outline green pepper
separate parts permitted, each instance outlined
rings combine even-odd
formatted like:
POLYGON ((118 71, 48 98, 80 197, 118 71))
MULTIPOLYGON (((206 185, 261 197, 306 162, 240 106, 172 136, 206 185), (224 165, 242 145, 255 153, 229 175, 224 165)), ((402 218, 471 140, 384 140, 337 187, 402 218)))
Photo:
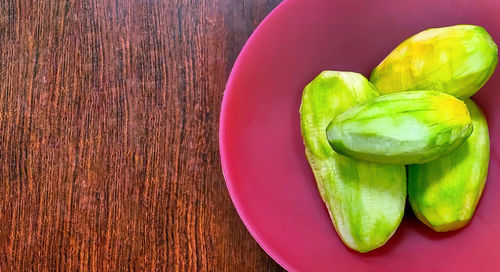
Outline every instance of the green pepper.
POLYGON ((473 129, 470 116, 466 106, 462 101, 450 95, 441 92, 429 91, 412 91, 385 95, 372 99, 365 103, 353 107, 333 119, 327 129, 327 135, 331 146, 337 152, 357 159, 374 162, 392 164, 403 164, 424 163, 448 154, 464 142, 471 133, 473 129))
POLYGON ((424 164, 409 165, 408 190, 410 204, 417 217, 428 226, 437 231, 449 231, 458 229, 466 225, 471 219, 484 187, 487 176, 489 159, 489 141, 487 121, 477 105, 470 98, 465 100, 470 113, 474 129, 468 140, 452 153, 437 160, 424 164))
POLYGON ((421 32, 409 38, 395 48, 372 72, 370 80, 382 94, 405 91, 427 89, 444 92, 462 98, 470 97, 480 89, 491 76, 498 63, 498 51, 497 46, 491 37, 484 28, 472 25, 457 25, 455 26, 429 29, 421 32))
POLYGON ((324 71, 305 87, 300 108, 301 130, 305 146, 306 156, 313 171, 320 194, 327 207, 336 230, 342 240, 349 248, 361 252, 370 251, 383 245, 393 234, 397 228, 403 216, 406 194, 406 174, 405 167, 401 165, 385 165, 365 162, 349 158, 339 154, 332 150, 328 142, 325 131, 330 121, 339 114, 358 103, 364 102, 379 95, 375 88, 365 77, 356 73, 346 72, 324 71))

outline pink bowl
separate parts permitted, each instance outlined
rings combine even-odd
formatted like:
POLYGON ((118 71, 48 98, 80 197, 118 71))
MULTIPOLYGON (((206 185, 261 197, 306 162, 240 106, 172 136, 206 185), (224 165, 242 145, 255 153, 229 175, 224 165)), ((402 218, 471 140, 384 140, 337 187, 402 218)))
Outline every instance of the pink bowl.
POLYGON ((500 68, 496 71, 485 87, 473 98, 483 109, 489 122, 492 147, 489 176, 483 196, 472 222, 461 231, 449 233, 435 233, 416 220, 408 208, 402 224, 386 245, 370 253, 360 254, 346 248, 337 236, 316 187, 311 170, 305 158, 299 123, 299 107, 303 87, 323 70, 343 70, 360 72, 366 75, 398 44, 409 36, 427 28, 461 24, 474 24, 484 26, 496 41, 500 42, 500 0, 469 0, 403 1, 399 0, 377 1, 287 0, 278 6, 261 24, 248 41, 234 65, 223 100, 220 121, 220 153, 227 186, 237 211, 250 232, 268 254, 289 271, 500 271, 500 198, 498 141, 500 136, 500 110, 496 109, 500 96, 500 68))

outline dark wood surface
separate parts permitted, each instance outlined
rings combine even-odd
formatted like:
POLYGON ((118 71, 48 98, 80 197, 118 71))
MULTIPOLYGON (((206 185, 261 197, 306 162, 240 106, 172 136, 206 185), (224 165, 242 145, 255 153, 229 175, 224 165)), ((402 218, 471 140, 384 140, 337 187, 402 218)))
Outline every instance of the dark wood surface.
POLYGON ((233 207, 223 180, 218 150, 218 120, 223 91, 229 72, 243 44, 261 20, 278 4, 279 0, 214 0, 114 1, 108 0, 65 1, 5 0, 0 6, 0 271, 117 271, 122 270, 157 271, 281 271, 280 267, 263 252, 246 230, 233 207))

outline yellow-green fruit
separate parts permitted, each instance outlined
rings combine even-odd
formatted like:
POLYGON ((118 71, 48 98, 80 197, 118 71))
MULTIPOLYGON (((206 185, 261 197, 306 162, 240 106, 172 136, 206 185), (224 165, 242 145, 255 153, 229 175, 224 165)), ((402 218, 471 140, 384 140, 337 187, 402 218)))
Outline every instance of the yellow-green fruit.
POLYGON ((470 137, 459 148, 448 155, 425 164, 415 165, 409 165, 408 187, 409 201, 414 212, 421 221, 436 231, 441 232, 455 230, 467 225, 473 215, 476 206, 481 196, 487 176, 489 157, 489 140, 487 122, 477 105, 471 99, 466 99, 465 102, 470 112, 474 129, 470 137))
POLYGON ((424 163, 436 159, 453 151, 467 139, 473 130, 469 113, 465 104, 454 96, 440 92, 432 91, 412 91, 391 94, 380 96, 353 107, 334 118, 327 128, 327 139, 334 150, 339 153, 356 159, 387 164, 401 164, 424 163))
POLYGON ((482 87, 492 74, 498 64, 498 49, 492 38, 483 27, 471 25, 457 25, 455 26, 429 29, 421 32, 409 38, 395 48, 372 72, 370 80, 382 94, 419 89, 430 89, 447 93, 462 98, 470 97, 482 87))
POLYGON ((361 74, 346 72, 324 71, 304 88, 300 112, 301 130, 304 141, 306 155, 314 174, 320 194, 327 207, 336 230, 342 240, 349 248, 361 252, 370 251, 383 245, 392 235, 400 223, 404 212, 406 193, 406 174, 405 167, 401 165, 384 165, 359 161, 338 154, 332 150, 327 140, 325 130, 330 121, 337 115, 351 107, 379 95, 373 85, 361 74))

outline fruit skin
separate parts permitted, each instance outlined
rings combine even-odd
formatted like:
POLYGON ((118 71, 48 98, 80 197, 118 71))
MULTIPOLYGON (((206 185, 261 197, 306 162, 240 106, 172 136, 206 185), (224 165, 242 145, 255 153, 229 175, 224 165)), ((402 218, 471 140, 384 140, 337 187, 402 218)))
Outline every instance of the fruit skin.
POLYGON ((457 25, 452 27, 434 28, 423 31, 409 38, 395 48, 372 72, 370 80, 377 88, 381 94, 422 89, 430 89, 447 93, 462 98, 470 97, 482 87, 494 72, 498 62, 498 48, 492 38, 483 27, 471 25, 457 25))
POLYGON ((474 130, 466 142, 450 154, 439 159, 425 164, 415 165, 409 165, 408 187, 409 201, 414 212, 421 221, 436 231, 442 232, 455 230, 466 226, 473 215, 476 206, 481 196, 487 176, 490 151, 487 121, 477 105, 471 99, 466 99, 465 102, 471 114, 474 130))
POLYGON ((342 240, 349 248, 361 252, 367 252, 382 246, 393 234, 401 222, 405 206, 406 192, 406 170, 404 166, 382 165, 355 160, 336 153, 332 150, 327 140, 325 130, 332 118, 354 105, 379 95, 371 83, 360 74, 347 72, 324 71, 305 87, 303 94, 300 110, 302 135, 304 140, 306 155, 314 174, 320 194, 327 207, 336 230, 342 240))
POLYGON ((473 129, 470 116, 466 105, 460 100, 450 95, 441 92, 431 91, 412 91, 385 95, 374 98, 365 103, 353 107, 334 118, 327 128, 327 135, 329 143, 336 152, 356 159, 387 164, 405 164, 424 163, 436 159, 453 151, 468 138, 473 129))

